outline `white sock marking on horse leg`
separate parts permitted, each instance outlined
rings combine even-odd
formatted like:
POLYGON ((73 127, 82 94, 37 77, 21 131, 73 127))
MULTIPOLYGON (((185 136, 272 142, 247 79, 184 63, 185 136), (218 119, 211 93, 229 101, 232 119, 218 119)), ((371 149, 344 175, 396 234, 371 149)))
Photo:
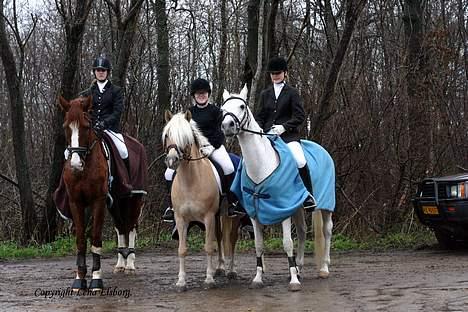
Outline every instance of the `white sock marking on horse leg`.
MULTIPOLYGON (((127 260, 126 270, 135 270, 135 267, 134 262, 136 257, 135 253, 132 253, 128 255, 127 260)), ((133 230, 129 232, 129 248, 135 248, 136 229, 134 228, 133 230)))
POLYGON ((92 279, 102 279, 102 272, 100 268, 99 270, 95 271, 92 272, 92 279))
MULTIPOLYGON (((118 230, 119 229, 115 228, 116 234, 117 232, 118 245, 119 249, 121 247, 125 247, 125 239, 124 235, 121 235, 118 230)), ((118 260, 116 265, 115 266, 116 270, 118 268, 125 268, 126 265, 124 257, 119 253, 118 254, 118 260)))

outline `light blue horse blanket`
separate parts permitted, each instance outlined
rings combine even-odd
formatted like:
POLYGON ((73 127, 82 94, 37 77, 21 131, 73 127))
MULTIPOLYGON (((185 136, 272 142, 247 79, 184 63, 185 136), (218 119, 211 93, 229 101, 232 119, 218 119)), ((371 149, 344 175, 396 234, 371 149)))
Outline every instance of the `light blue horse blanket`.
MULTIPOLYGON (((260 224, 269 225, 279 223, 291 216, 300 208, 309 194, 300 177, 296 162, 288 146, 279 136, 269 138, 280 159, 280 163, 273 173, 257 185, 248 177, 243 159, 237 169, 236 176, 232 184, 231 188, 250 217, 256 219, 260 224)), ((312 180, 314 196, 318 208, 328 210, 333 212, 335 208, 335 172, 333 160, 325 149, 313 141, 300 140, 302 145, 312 180)))

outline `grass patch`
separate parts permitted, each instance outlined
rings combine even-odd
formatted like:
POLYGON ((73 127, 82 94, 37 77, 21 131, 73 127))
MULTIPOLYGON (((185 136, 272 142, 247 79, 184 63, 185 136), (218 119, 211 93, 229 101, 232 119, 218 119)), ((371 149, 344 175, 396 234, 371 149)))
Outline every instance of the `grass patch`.
MULTIPOLYGON (((333 235, 331 247, 332 251, 370 250, 383 251, 397 249, 414 249, 422 246, 435 245, 437 242, 432 232, 428 231, 419 231, 407 234, 403 233, 391 233, 381 236, 369 236, 358 240, 341 234, 333 235)), ((39 257, 58 257, 70 255, 76 255, 75 238, 66 236, 60 237, 52 243, 41 245, 34 244, 29 246, 23 247, 12 241, 0 242, 0 260, 6 260, 32 258, 39 257)), ((154 248, 166 244, 163 244, 171 241, 170 248, 177 248, 177 242, 171 240, 171 233, 161 233, 159 242, 151 237, 137 237, 137 248, 154 248)), ((191 231, 188 240, 188 247, 191 252, 200 252, 204 250, 204 244, 205 234, 199 229, 191 231)), ((279 237, 267 238, 264 243, 266 252, 283 252, 283 247, 282 238, 279 237)), ((254 240, 239 240, 237 244, 237 252, 253 252, 255 248, 254 240)), ((117 247, 115 240, 103 241, 103 253, 113 253, 117 247)), ((307 239, 305 248, 306 252, 312 252, 314 249, 314 242, 307 239)), ((297 239, 295 242, 295 248, 297 251, 297 239)))

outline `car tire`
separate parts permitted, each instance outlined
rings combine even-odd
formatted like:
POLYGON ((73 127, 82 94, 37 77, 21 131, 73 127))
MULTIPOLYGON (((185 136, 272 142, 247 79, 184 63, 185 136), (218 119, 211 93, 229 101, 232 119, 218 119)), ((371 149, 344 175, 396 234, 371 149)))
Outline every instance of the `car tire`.
POLYGON ((442 230, 439 230, 435 229, 434 231, 435 235, 440 247, 444 249, 452 250, 457 248, 457 243, 455 238, 450 232, 442 230))

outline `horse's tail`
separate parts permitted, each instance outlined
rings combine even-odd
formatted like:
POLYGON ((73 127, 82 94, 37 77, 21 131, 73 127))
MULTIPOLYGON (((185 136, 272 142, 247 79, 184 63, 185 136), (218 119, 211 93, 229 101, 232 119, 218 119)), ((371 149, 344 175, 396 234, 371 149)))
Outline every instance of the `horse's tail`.
POLYGON ((221 220, 222 242, 222 247, 224 251, 224 256, 226 257, 231 256, 234 252, 233 247, 231 241, 231 233, 233 229, 233 219, 226 216, 221 216, 221 220))
POLYGON ((325 251, 325 240, 323 232, 323 222, 321 210, 316 209, 312 214, 312 216, 314 231, 314 249, 315 259, 316 265, 320 267, 321 264, 320 259, 322 259, 324 255, 325 251))

